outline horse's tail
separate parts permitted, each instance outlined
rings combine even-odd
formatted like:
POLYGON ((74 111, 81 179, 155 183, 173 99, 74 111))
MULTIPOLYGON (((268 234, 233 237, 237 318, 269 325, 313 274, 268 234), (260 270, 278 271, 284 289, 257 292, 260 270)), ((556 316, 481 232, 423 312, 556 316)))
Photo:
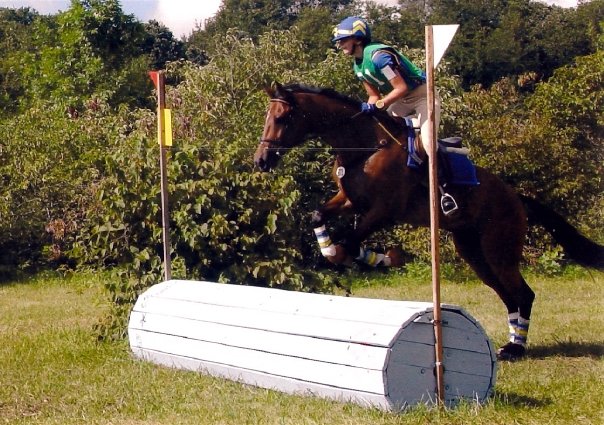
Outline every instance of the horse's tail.
POLYGON ((578 263, 584 266, 604 270, 604 247, 582 235, 560 215, 548 207, 542 204, 536 200, 520 194, 520 197, 525 206, 527 213, 529 223, 540 224, 550 233, 556 242, 560 244, 568 256, 578 263))

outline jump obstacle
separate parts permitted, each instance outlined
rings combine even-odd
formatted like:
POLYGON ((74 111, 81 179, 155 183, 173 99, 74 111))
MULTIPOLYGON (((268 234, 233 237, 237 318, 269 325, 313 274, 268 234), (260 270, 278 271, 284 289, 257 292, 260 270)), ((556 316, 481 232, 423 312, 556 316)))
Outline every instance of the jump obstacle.
MULTIPOLYGON (((171 280, 152 286, 139 297, 131 313, 128 330, 131 349, 136 357, 161 365, 200 372, 282 392, 317 396, 395 411, 421 403, 431 404, 437 400, 434 367, 434 338, 431 303, 357 298, 294 292, 284 290, 194 281, 171 280)), ((445 403, 451 406, 464 399, 481 402, 488 397, 495 384, 496 370, 495 351, 480 324, 458 306, 442 305, 444 360, 445 403)))

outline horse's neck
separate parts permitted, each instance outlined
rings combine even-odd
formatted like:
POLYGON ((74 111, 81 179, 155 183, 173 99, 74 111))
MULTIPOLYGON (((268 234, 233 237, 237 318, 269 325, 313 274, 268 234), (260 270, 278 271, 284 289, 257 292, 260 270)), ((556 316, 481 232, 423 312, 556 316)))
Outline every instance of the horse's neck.
POLYGON ((318 136, 326 143, 330 145, 338 156, 356 160, 362 156, 367 156, 371 154, 373 149, 379 146, 377 126, 377 121, 371 117, 359 114, 360 108, 336 99, 326 99, 322 96, 311 95, 298 98, 299 105, 303 105, 305 119, 308 123, 307 133, 318 136))
POLYGON ((372 127, 372 123, 367 121, 365 117, 355 117, 355 112, 349 109, 341 111, 331 111, 326 114, 320 120, 322 123, 316 132, 321 138, 333 148, 342 150, 365 149, 370 147, 378 146, 375 137, 375 132, 372 127))

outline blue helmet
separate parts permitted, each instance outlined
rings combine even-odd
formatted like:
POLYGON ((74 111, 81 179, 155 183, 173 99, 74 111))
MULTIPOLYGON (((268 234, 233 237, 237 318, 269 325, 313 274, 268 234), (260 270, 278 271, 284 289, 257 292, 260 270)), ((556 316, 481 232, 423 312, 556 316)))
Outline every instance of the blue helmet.
POLYGON ((350 37, 355 37, 363 39, 370 43, 371 39, 371 31, 366 21, 359 17, 354 16, 348 17, 341 21, 334 29, 332 43, 342 39, 350 37))

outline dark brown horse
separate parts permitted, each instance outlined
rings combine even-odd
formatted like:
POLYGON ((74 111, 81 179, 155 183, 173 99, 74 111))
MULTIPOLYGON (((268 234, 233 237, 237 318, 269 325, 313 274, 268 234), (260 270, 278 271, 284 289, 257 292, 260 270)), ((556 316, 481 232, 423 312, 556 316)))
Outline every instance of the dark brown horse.
MULTIPOLYGON (((330 90, 311 88, 297 85, 285 86, 276 84, 266 90, 271 98, 261 141, 254 155, 254 162, 263 172, 273 169, 287 149, 299 145, 312 136, 317 136, 330 145, 336 157, 332 175, 340 191, 313 214, 313 224, 324 255, 334 263, 344 263, 353 259, 373 264, 396 265, 396 258, 364 251, 360 243, 373 232, 395 222, 429 227, 429 198, 425 175, 407 166, 406 128, 403 123, 381 112, 374 116, 358 115, 360 103, 330 90), (340 245, 333 245, 325 228, 326 220, 349 212, 361 215, 360 223, 347 234, 346 241, 340 245)), ((451 232, 457 252, 472 268, 481 280, 498 294, 508 310, 511 341, 498 350, 499 359, 514 359, 524 355, 531 309, 535 295, 523 278, 519 269, 527 227, 527 218, 544 226, 562 246, 568 255, 579 263, 591 267, 604 268, 604 248, 582 236, 559 215, 532 199, 518 195, 500 179, 482 168, 476 168, 479 185, 451 189, 460 209, 450 216, 440 215, 441 227, 451 232)))

